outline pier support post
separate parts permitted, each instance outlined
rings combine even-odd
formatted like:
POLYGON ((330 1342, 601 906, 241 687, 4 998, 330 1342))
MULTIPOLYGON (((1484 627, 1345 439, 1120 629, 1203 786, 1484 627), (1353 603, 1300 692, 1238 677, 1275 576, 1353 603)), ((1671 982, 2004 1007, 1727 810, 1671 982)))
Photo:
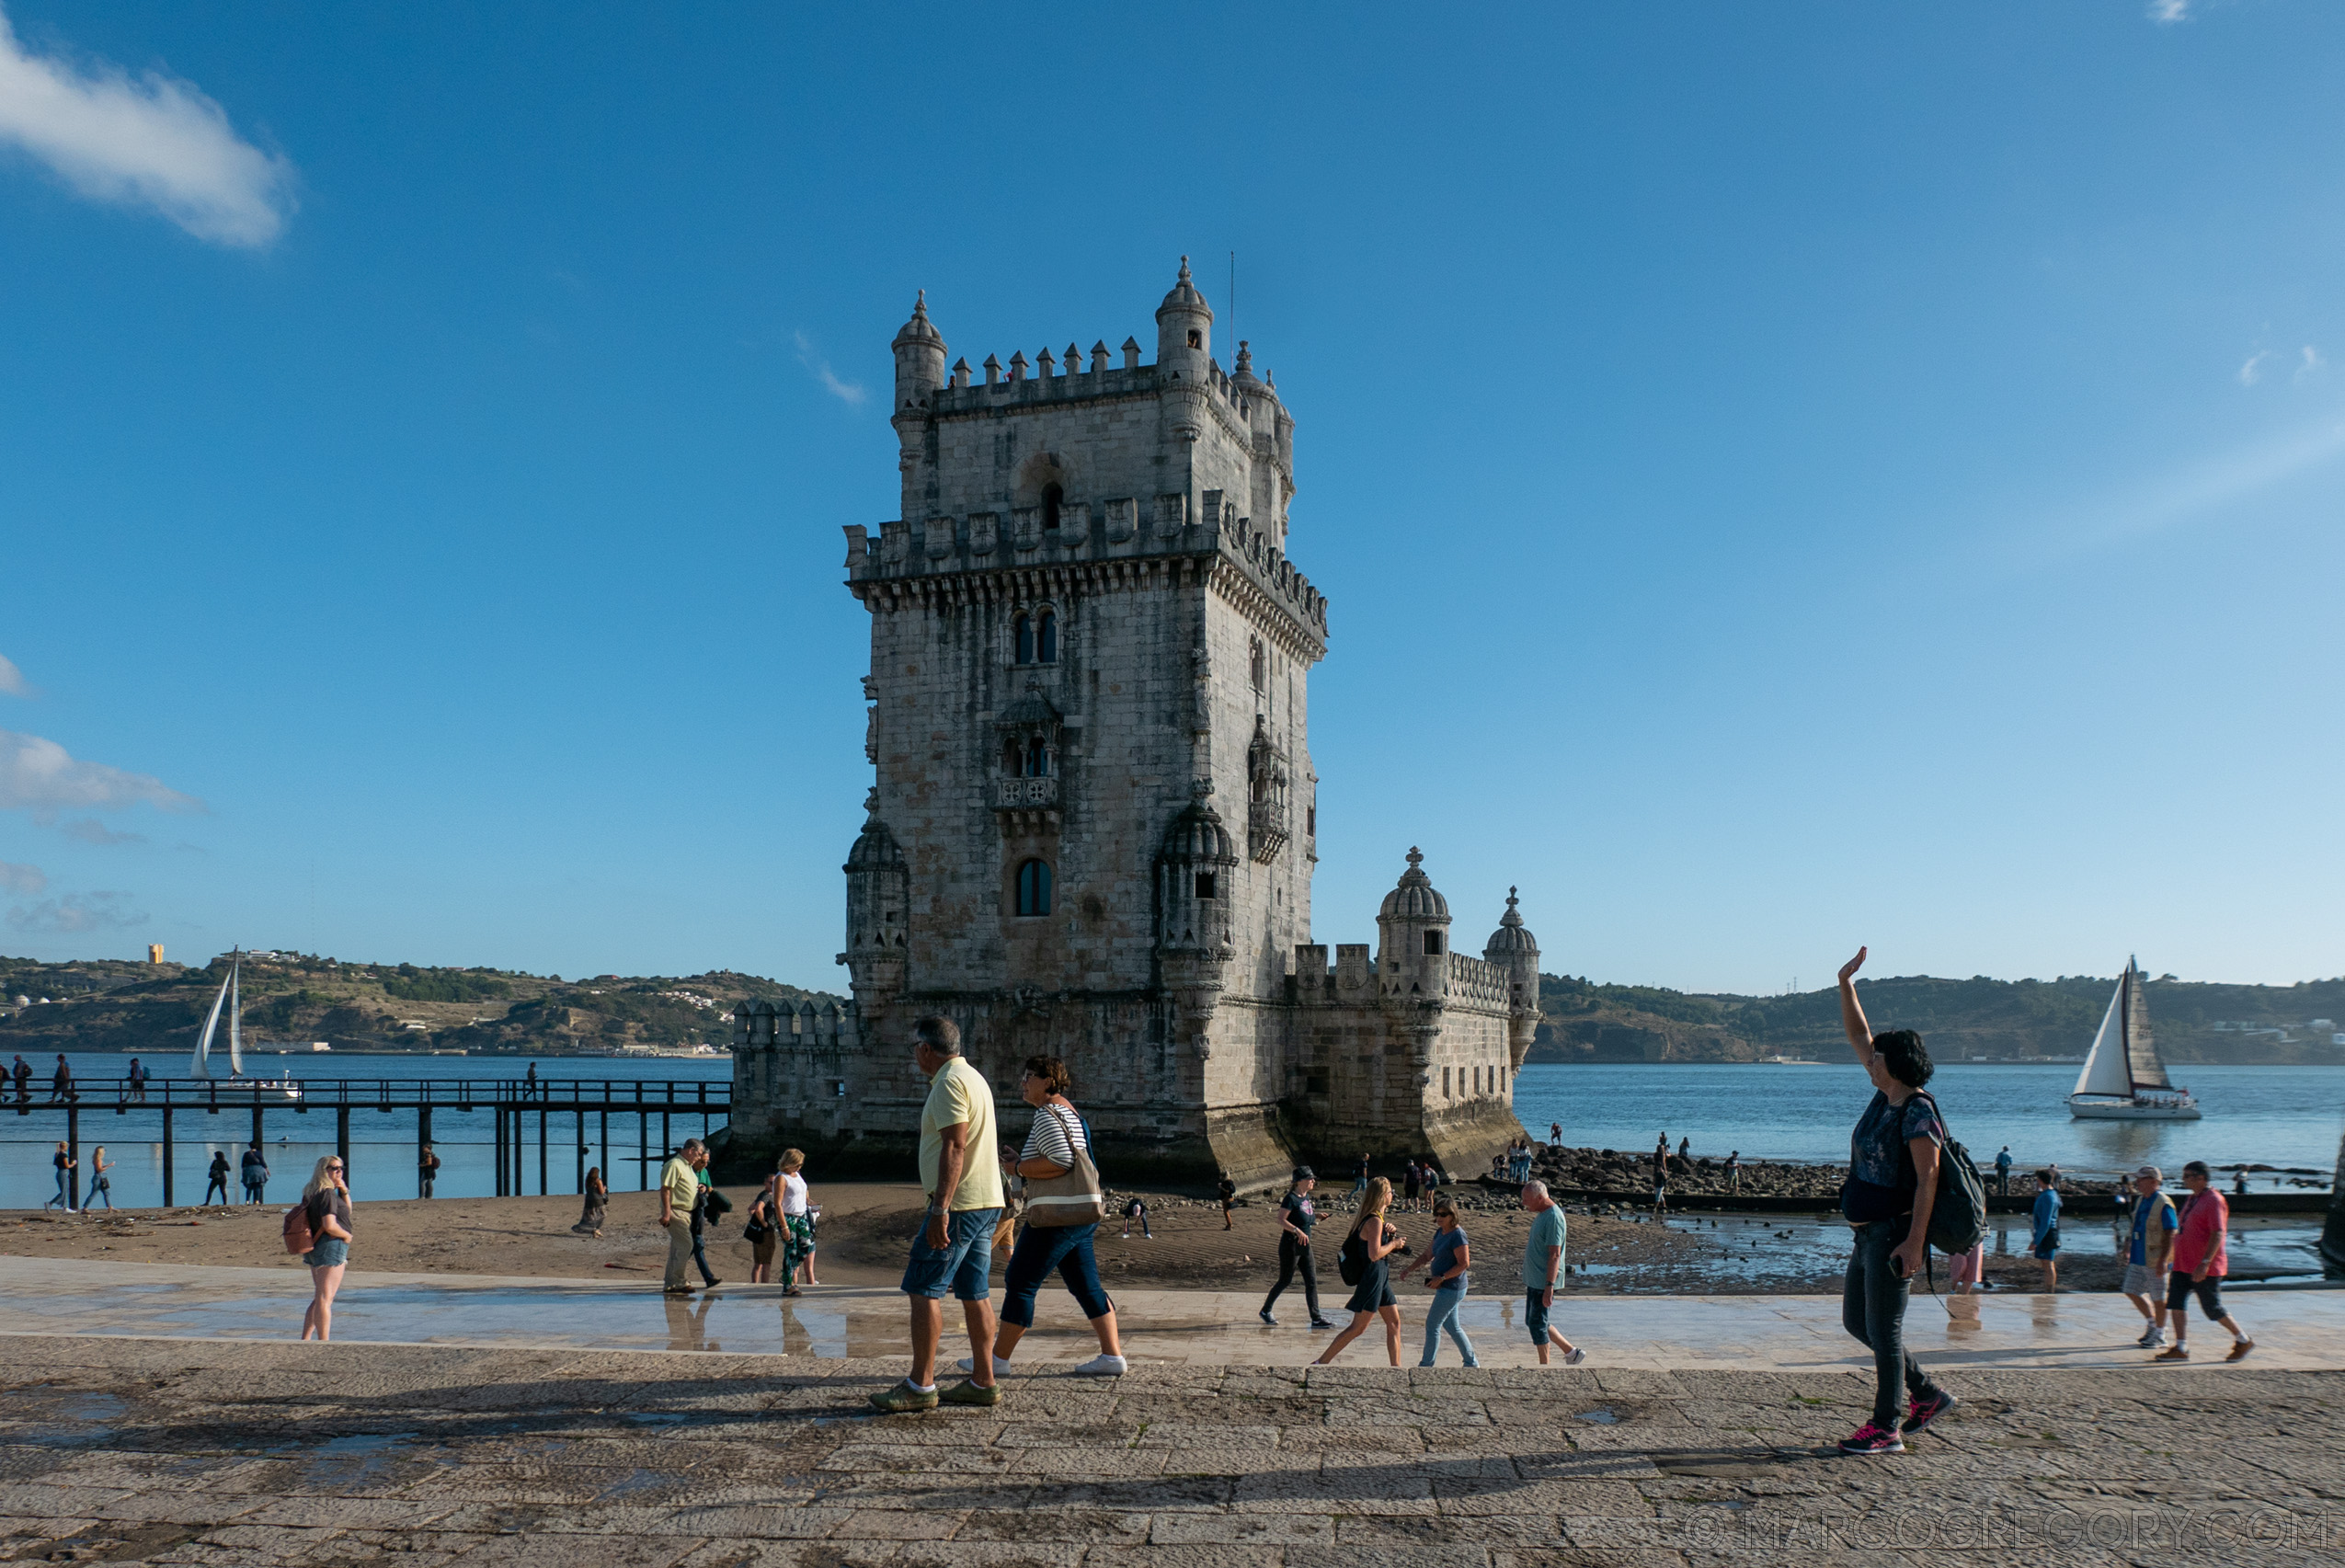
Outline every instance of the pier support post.
POLYGON ((252 1111, 252 1127, 251 1140, 254 1146, 263 1146, 265 1138, 264 1129, 264 1110, 256 1090, 252 1111))
POLYGON ((600 1142, 601 1155, 600 1167, 603 1173, 606 1188, 612 1185, 612 1170, 609 1151, 609 1090, 607 1084, 604 1096, 605 1104, 600 1115, 600 1142))
POLYGON ((350 1108, 345 1104, 337 1108, 337 1156, 344 1167, 347 1181, 350 1168, 349 1144, 350 1108))
POLYGON ((540 1196, 546 1196, 548 1192, 548 1125, 550 1114, 542 1100, 539 1111, 539 1168, 540 1196))
POLYGON ((582 1196, 584 1190, 584 1177, 586 1167, 586 1159, 589 1150, 585 1135, 583 1109, 581 1105, 575 1113, 577 1124, 575 1139, 576 1149, 576 1189, 582 1196))
POLYGON ((502 1104, 492 1105, 493 1146, 495 1169, 494 1192, 498 1197, 506 1195, 505 1124, 502 1104))
POLYGON ((637 1084, 637 1093, 639 1104, 638 1119, 638 1139, 636 1162, 638 1166, 638 1191, 648 1191, 648 1153, 647 1112, 640 1107, 641 1085, 637 1084))
POLYGON ((174 1205, 174 1152, 172 1114, 170 1106, 166 1103, 160 1111, 162 1206, 167 1208, 174 1205))
POLYGON ((418 1108, 418 1130, 417 1168, 419 1197, 425 1196, 423 1189, 424 1154, 433 1141, 431 1116, 431 1107, 427 1104, 418 1108))
POLYGON ((69 1099, 67 1106, 68 1159, 72 1162, 67 1173, 66 1207, 69 1210, 77 1209, 80 1206, 78 1121, 78 1104, 69 1099))

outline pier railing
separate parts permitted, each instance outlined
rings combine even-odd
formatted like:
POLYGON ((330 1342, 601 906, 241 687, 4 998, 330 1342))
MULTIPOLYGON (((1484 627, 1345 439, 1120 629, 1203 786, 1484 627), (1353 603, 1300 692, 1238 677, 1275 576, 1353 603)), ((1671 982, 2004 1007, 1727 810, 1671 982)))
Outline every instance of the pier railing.
MULTIPOLYGON (((675 1148, 675 1118, 698 1118, 703 1138, 730 1119, 731 1080, 646 1080, 572 1078, 296 1078, 151 1079, 135 1083, 128 1078, 76 1079, 61 1090, 51 1082, 6 1085, 0 1107, 21 1116, 62 1113, 70 1157, 78 1164, 83 1114, 154 1115, 159 1118, 163 1204, 174 1205, 175 1114, 249 1113, 252 1143, 262 1143, 269 1112, 303 1115, 330 1111, 337 1116, 337 1154, 349 1162, 352 1112, 417 1114, 418 1196, 429 1196, 429 1179, 422 1174, 422 1153, 433 1141, 434 1115, 489 1114, 493 1121, 498 1196, 527 1192, 528 1120, 534 1112, 538 1191, 549 1194, 551 1129, 556 1114, 575 1116, 576 1186, 583 1187, 588 1115, 596 1115, 607 1164, 611 1115, 637 1116, 638 1190, 648 1189, 650 1167, 675 1148), (649 1139, 652 1116, 659 1117, 658 1153, 649 1139)), ((79 1204, 78 1169, 68 1174, 69 1201, 79 1204)))

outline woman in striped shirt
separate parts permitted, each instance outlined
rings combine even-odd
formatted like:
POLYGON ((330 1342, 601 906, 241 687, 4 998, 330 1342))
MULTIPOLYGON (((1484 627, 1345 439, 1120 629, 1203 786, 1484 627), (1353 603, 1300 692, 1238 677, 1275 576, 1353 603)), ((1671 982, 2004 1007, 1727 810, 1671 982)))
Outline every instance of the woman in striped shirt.
MULTIPOLYGON (((1101 1354, 1071 1368, 1079 1376, 1118 1376, 1128 1368, 1121 1350, 1114 1305, 1100 1284, 1093 1250, 1094 1223, 1070 1227, 1024 1227, 1018 1237, 1006 1270, 1003 1302, 993 1353, 996 1376, 1009 1373, 1013 1351, 1034 1322, 1035 1297, 1044 1279, 1055 1267, 1097 1333, 1101 1354)), ((1035 1110, 1032 1129, 1018 1159, 1003 1162, 1012 1174, 1032 1178, 1059 1177, 1075 1166, 1077 1150, 1089 1154, 1088 1130, 1066 1096, 1070 1082, 1065 1063, 1056 1057, 1036 1056, 1026 1059, 1021 1081, 1022 1096, 1035 1110)))

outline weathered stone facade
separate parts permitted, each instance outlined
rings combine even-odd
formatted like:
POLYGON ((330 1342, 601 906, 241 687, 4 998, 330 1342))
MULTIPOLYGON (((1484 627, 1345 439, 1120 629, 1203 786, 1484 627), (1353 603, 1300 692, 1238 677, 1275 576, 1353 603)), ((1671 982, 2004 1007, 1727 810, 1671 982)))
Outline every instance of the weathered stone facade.
POLYGON ((1378 917, 1378 948, 1311 943, 1317 783, 1308 746, 1308 676, 1326 650, 1327 602, 1287 556, 1295 424, 1242 342, 1228 373, 1211 356, 1212 315, 1184 265, 1159 311, 1156 361, 1143 366, 1138 341, 1056 355, 954 364, 921 301, 893 343, 902 510, 898 521, 846 528, 848 586, 873 616, 867 750, 877 781, 846 867, 851 1010, 744 1009, 737 1017, 735 1138, 749 1150, 794 1141, 839 1168, 901 1165, 924 1088, 909 1059, 909 1023, 930 1011, 954 1016, 1012 1117, 1017 1062, 1037 1052, 1066 1058, 1112 1179, 1276 1181, 1295 1160, 1431 1150, 1465 1171, 1516 1133, 1511 1084, 1537 1025, 1538 949, 1513 906, 1480 960, 1449 950, 1449 913, 1415 854, 1378 917))

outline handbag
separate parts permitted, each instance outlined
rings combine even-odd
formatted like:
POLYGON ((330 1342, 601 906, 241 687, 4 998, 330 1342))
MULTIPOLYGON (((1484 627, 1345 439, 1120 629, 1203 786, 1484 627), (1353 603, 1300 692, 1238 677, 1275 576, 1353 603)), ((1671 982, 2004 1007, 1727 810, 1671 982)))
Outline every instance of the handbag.
POLYGON ((1029 1228, 1067 1228, 1097 1223, 1105 1218, 1108 1205, 1097 1172, 1085 1142, 1078 1141, 1073 1128, 1066 1125, 1072 1116, 1058 1105, 1047 1104, 1041 1108, 1060 1119, 1073 1159, 1073 1164, 1058 1176, 1026 1178, 1025 1219, 1029 1228))

